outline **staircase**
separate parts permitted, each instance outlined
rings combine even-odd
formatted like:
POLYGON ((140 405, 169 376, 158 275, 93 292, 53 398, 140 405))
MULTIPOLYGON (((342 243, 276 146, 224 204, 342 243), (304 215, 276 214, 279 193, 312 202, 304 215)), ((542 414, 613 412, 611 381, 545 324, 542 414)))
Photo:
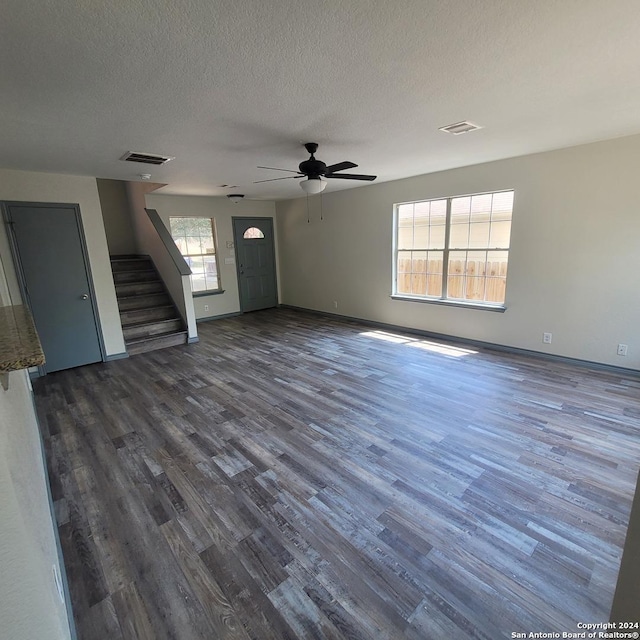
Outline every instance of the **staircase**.
POLYGON ((111 256, 111 264, 127 353, 133 355, 167 347, 187 343, 187 332, 179 313, 168 294, 149 256, 126 255, 124 256, 111 256))

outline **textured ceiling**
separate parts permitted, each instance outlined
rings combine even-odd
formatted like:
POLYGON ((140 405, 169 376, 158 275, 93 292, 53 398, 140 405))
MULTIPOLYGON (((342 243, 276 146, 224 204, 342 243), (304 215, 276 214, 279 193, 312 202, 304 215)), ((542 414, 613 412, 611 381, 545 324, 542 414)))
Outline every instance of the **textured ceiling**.
MULTIPOLYGON (((253 185, 253 181, 286 175, 255 168, 260 165, 295 169, 308 156, 300 143, 312 140, 321 144, 317 156, 328 164, 350 159, 359 165, 358 172, 377 174, 382 181, 640 132, 640 5, 637 0, 461 0, 153 0, 4 0, 0 25, 0 167, 133 180, 141 173, 151 173, 154 182, 168 183, 164 193, 225 195, 224 183, 249 197, 275 199, 301 196, 302 192, 295 179, 253 185), (176 156, 165 167, 147 167, 118 160, 128 150, 176 156), (467 118, 485 128, 462 136, 443 134, 437 128, 467 118)), ((364 183, 333 180, 326 191, 360 186, 364 183)))

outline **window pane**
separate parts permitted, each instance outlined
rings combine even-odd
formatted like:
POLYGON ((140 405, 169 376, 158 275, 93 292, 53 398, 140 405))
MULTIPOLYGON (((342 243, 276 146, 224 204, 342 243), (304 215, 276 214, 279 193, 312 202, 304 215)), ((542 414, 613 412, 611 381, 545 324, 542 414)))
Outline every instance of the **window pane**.
POLYGON ((443 259, 447 250, 448 262, 447 298, 482 302, 503 303, 505 294, 512 209, 514 194, 510 191, 411 203, 398 205, 396 235, 397 241, 396 292, 422 296, 443 297, 443 259))
POLYGON ((210 219, 206 218, 194 218, 195 222, 195 227, 200 235, 212 237, 212 227, 210 219))
POLYGON ((471 201, 471 218, 472 222, 478 222, 489 221, 491 215, 492 205, 492 194, 484 194, 480 195, 472 196, 471 201))
POLYGON ((219 289, 219 280, 217 272, 216 253, 212 219, 199 217, 171 217, 169 226, 176 245, 184 257, 192 272, 191 279, 192 291, 196 292, 219 289))
POLYGON ((215 256, 205 256, 203 262, 204 270, 207 275, 207 277, 217 279, 217 264, 215 256))
POLYGON ((451 224, 449 246, 452 248, 465 248, 469 246, 469 224, 451 224))
POLYGON ((172 236, 185 235, 185 218, 173 218, 173 216, 170 220, 170 229, 172 236))
POLYGON ((399 252, 398 255, 397 272, 400 273, 411 272, 411 252, 405 252, 399 252))
POLYGON ((506 283, 506 277, 502 278, 493 278, 491 277, 486 279, 486 290, 485 299, 487 302, 504 303, 505 299, 506 283))
POLYGON ((411 294, 411 277, 410 273, 411 269, 411 252, 399 252, 397 262, 397 279, 396 288, 398 293, 402 293, 411 294))
POLYGON ((427 274, 427 295, 441 297, 442 295, 442 274, 427 274))
POLYGON ((243 237, 245 239, 261 239, 265 237, 263 232, 259 229, 255 227, 251 227, 244 232, 243 237))
POLYGON ((451 224, 465 223, 469 221, 469 217, 471 204, 471 197, 462 197, 458 198, 453 198, 451 205, 451 224))
POLYGON ((508 252, 496 252, 492 251, 488 252, 487 269, 487 276, 499 276, 506 277, 507 273, 508 257, 508 252))
POLYGON ((202 250, 200 237, 189 236, 186 238, 187 250, 187 254, 193 255, 197 254, 201 254, 202 250))
POLYGON ((489 238, 490 222, 484 222, 482 223, 473 223, 470 225, 469 248, 481 248, 489 246, 489 238))
POLYGON ((492 217, 495 219, 505 219, 500 217, 500 214, 508 213, 510 217, 513 208, 514 192, 512 191, 497 193, 493 194, 492 213, 492 217))
POLYGON ((205 272, 204 266, 201 258, 197 257, 190 257, 189 264, 194 275, 203 275, 205 272))
POLYGON ((414 229, 414 248, 425 249, 429 247, 429 226, 416 226, 414 229))
POLYGON ((491 232, 490 236, 489 247, 509 248, 510 243, 510 237, 511 221, 492 221, 491 226, 491 232))
POLYGON ((485 277, 466 277, 465 284, 465 294, 464 298, 468 300, 484 300, 485 277))
POLYGON ((422 273, 418 274, 412 274, 411 279, 411 293, 415 295, 426 295, 427 288, 426 281, 427 278, 426 273, 422 273))
POLYGON ((452 275, 448 275, 448 289, 447 298, 462 299, 464 294, 464 276, 452 275))
POLYGON ((444 249, 445 239, 445 226, 443 225, 430 226, 430 234, 428 248, 431 249, 444 249))
POLYGON ((438 252, 430 251, 428 254, 427 268, 427 272, 431 274, 442 274, 443 270, 443 252, 438 252))
POLYGON ((486 268, 486 252, 470 252, 467 254, 466 261, 466 276, 485 276, 486 268))
POLYGON ((448 297, 460 299, 464 297, 464 275, 466 267, 466 252, 451 252, 449 255, 449 263, 448 267, 449 271, 448 282, 448 297))
POLYGON ((398 226, 402 227, 409 226, 413 226, 413 204, 404 204, 398 206, 398 226))
POLYGON ((412 254, 412 260, 411 269, 412 273, 426 273, 427 267, 427 253, 414 251, 412 254))
POLYGON ((414 206, 414 225, 428 225, 429 223, 430 202, 417 202, 414 206))
POLYGON ((413 248, 413 227, 400 227, 398 230, 398 249, 409 249, 413 248))
POLYGON ((431 224, 445 224, 446 220, 446 216, 447 200, 435 200, 430 203, 430 218, 431 224))

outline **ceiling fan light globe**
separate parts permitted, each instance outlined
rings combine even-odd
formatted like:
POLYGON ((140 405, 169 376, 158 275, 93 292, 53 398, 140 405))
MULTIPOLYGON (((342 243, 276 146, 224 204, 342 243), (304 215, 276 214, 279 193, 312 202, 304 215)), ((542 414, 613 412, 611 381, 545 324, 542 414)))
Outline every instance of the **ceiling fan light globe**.
POLYGON ((309 195, 314 195, 322 192, 326 188, 327 182, 319 178, 309 178, 300 182, 301 188, 309 195))
POLYGON ((228 194, 227 197, 232 203, 236 204, 240 202, 244 197, 244 194, 228 194))

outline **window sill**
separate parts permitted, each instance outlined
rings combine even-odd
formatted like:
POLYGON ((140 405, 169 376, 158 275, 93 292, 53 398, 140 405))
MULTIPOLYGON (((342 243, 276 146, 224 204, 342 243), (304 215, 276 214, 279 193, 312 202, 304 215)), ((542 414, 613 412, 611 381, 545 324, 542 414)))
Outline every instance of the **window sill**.
POLYGON ((191 297, 195 298, 209 296, 219 295, 225 293, 225 290, 221 289, 217 290, 207 291, 193 292, 191 297))
POLYGON ((506 311, 507 307, 503 305, 493 305, 469 302, 467 301, 445 300, 437 298, 427 298, 407 296, 407 295, 392 294, 390 297, 395 300, 432 304, 445 306, 466 308, 487 311, 502 313, 506 311))

